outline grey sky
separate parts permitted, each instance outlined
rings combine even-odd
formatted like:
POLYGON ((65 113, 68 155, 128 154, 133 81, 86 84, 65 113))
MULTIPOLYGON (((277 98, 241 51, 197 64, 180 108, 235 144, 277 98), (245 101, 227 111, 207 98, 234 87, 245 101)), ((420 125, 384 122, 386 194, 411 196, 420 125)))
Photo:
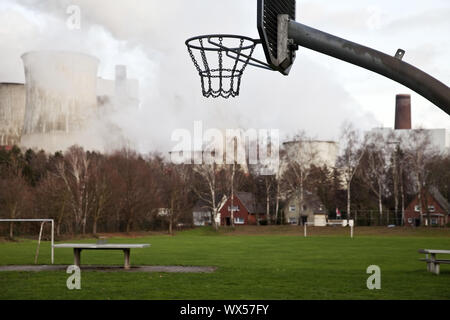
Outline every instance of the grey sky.
MULTIPOLYGON (((450 117, 426 100, 401 85, 365 70, 305 49, 300 49, 296 64, 288 78, 277 73, 248 68, 244 77, 239 98, 231 100, 206 100, 201 95, 200 82, 184 45, 186 38, 205 33, 235 33, 257 38, 256 21, 256 0, 175 0, 171 1, 149 0, 112 1, 108 0, 74 0, 70 1, 3 0, 0 4, 0 19, 2 26, 0 33, 0 82, 23 81, 23 71, 20 56, 24 51, 44 49, 73 50, 93 54, 101 60, 100 77, 113 78, 114 64, 128 64, 129 75, 141 81, 142 109, 134 114, 117 114, 115 120, 142 151, 168 147, 172 130, 179 128, 192 129, 194 120, 204 120, 205 127, 232 128, 276 128, 287 134, 304 129, 310 135, 323 139, 337 139, 343 121, 352 121, 359 129, 368 130, 375 126, 393 126, 395 93, 411 93, 413 106, 413 126, 422 125, 429 128, 450 128, 450 117), (69 4, 79 4, 82 14, 82 30, 72 32, 65 27, 66 9, 69 4)), ((445 83, 450 84, 450 36, 450 4, 449 0, 407 1, 345 1, 316 0, 312 1, 298 1, 298 21, 393 55, 398 48, 406 49, 405 60, 428 72, 445 83)), ((262 57, 262 50, 257 54, 262 57)))

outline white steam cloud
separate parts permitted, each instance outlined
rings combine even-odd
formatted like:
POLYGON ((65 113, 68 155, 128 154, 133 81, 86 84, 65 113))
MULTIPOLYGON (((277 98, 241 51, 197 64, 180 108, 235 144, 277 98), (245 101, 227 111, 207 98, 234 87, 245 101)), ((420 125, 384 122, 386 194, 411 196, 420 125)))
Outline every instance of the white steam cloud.
MULTIPOLYGON (((232 33, 246 35, 257 38, 255 1, 230 0, 226 1, 196 0, 178 0, 167 2, 156 0, 137 0, 117 1, 105 0, 49 1, 25 0, 3 0, 0 4, 0 19, 2 26, 0 33, 0 82, 24 82, 21 54, 34 50, 65 50, 87 53, 100 59, 99 77, 113 79, 115 64, 128 65, 128 78, 137 78, 140 82, 141 109, 131 112, 126 108, 111 116, 111 120, 141 153, 156 150, 163 152, 170 150, 175 143, 170 141, 171 133, 178 128, 193 130, 194 121, 201 120, 206 127, 223 129, 234 128, 279 129, 282 134, 290 134, 303 129, 310 135, 320 139, 337 139, 341 124, 349 119, 362 129, 369 129, 379 124, 371 113, 366 113, 334 77, 333 72, 302 56, 302 48, 290 77, 284 77, 277 73, 247 67, 242 83, 240 97, 232 100, 206 100, 201 95, 200 80, 188 55, 184 42, 188 37, 209 33, 232 33), (78 5, 81 10, 81 30, 70 30, 66 25, 67 15, 66 10, 69 5, 78 5)), ((258 48, 258 55, 262 59, 262 49, 258 48)))

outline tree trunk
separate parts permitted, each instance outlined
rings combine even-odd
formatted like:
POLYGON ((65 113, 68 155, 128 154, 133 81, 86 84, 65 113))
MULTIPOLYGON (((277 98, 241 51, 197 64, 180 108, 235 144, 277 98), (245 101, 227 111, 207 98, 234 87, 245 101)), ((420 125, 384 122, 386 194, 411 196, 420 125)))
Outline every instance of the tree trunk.
POLYGON ((299 225, 302 226, 303 226, 303 212, 304 194, 303 178, 303 174, 301 171, 300 176, 300 188, 299 207, 299 225))
POLYGON ((401 196, 402 210, 401 215, 402 213, 401 219, 402 217, 402 226, 404 225, 405 213, 405 201, 404 197, 403 182, 401 185, 401 196))
POLYGON ((301 199, 301 195, 299 194, 297 199, 298 213, 298 218, 297 225, 302 226, 303 226, 302 206, 303 204, 301 199))
POLYGON ((382 194, 381 185, 382 184, 378 183, 378 201, 379 209, 380 221, 382 224, 382 216, 383 212, 382 203, 382 194))
POLYGON ((58 236, 60 236, 60 225, 61 225, 64 214, 65 209, 65 205, 66 205, 65 201, 63 201, 63 204, 61 208, 60 213, 57 220, 56 227, 56 231, 58 236))
POLYGON ((422 190, 420 182, 418 182, 418 186, 419 190, 418 195, 419 204, 420 208, 419 213, 420 211, 420 225, 423 226, 423 203, 422 194, 422 190))
MULTIPOLYGON (((398 185, 397 187, 398 182, 396 178, 396 181, 394 185, 394 214, 395 218, 393 219, 397 220, 398 218, 398 185)), ((401 224, 402 226, 402 223, 401 224)))
POLYGON ((84 236, 86 233, 86 223, 85 219, 83 219, 82 224, 82 232, 84 236))
POLYGON ((126 229, 126 233, 129 233, 131 231, 133 222, 133 218, 131 217, 130 217, 127 222, 126 229))
POLYGON ((214 209, 215 214, 213 214, 213 224, 215 231, 218 231, 219 230, 219 226, 217 222, 216 223, 216 219, 218 212, 217 214, 217 209, 214 209))
POLYGON ((59 238, 60 234, 60 228, 61 222, 57 222, 59 223, 56 223, 56 234, 59 238))
POLYGON ((173 220, 174 214, 174 203, 173 192, 172 194, 170 203, 170 207, 169 214, 170 214, 169 219, 169 234, 172 235, 173 235, 173 220))
POLYGON ((94 218, 93 225, 93 234, 96 235, 97 233, 97 218, 94 218))
POLYGON ((347 219, 349 219, 351 215, 350 209, 351 201, 351 184, 350 180, 347 184, 347 219))
POLYGON ((173 235, 173 221, 172 214, 169 219, 169 234, 172 235, 173 235))
POLYGON ((13 239, 14 237, 14 231, 13 233, 14 227, 14 222, 10 222, 9 235, 10 239, 13 239))
POLYGON ((232 228, 236 227, 234 225, 234 184, 235 168, 235 164, 234 162, 233 167, 231 182, 231 218, 231 224, 232 228))
POLYGON ((280 188, 278 180, 277 182, 277 186, 276 197, 275 214, 275 224, 278 224, 279 222, 278 223, 279 207, 279 198, 280 188))

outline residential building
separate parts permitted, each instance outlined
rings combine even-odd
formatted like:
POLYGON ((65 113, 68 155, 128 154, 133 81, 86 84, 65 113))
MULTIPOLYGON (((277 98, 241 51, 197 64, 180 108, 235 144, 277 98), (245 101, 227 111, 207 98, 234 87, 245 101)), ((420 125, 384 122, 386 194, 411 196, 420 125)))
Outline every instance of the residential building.
POLYGON ((193 209, 193 225, 196 226, 204 226, 211 225, 212 223, 212 214, 211 210, 204 201, 199 200, 196 204, 193 209))
POLYGON ((316 226, 326 226, 327 220, 327 212, 325 207, 317 195, 311 192, 306 191, 304 195, 303 204, 303 210, 299 207, 299 203, 300 193, 298 192, 287 199, 286 203, 284 207, 284 211, 285 223, 298 225, 301 218, 301 223, 303 224, 307 222, 315 225, 316 226))
POLYGON ((233 210, 234 225, 256 225, 261 221, 265 221, 267 218, 265 208, 257 202, 254 194, 247 192, 236 192, 234 196, 232 201, 231 197, 227 197, 223 204, 219 209, 220 217, 220 222, 222 226, 227 226, 231 225, 231 212, 232 208, 233 210))
POLYGON ((427 226, 429 225, 434 226, 446 226, 449 222, 450 207, 448 202, 436 188, 432 187, 429 191, 425 191, 422 203, 424 207, 422 211, 422 220, 420 214, 421 208, 421 204, 419 200, 419 195, 416 195, 415 197, 405 209, 405 220, 404 222, 406 226, 420 226, 421 224, 427 226), (430 216, 430 221, 428 221, 428 216, 430 216))

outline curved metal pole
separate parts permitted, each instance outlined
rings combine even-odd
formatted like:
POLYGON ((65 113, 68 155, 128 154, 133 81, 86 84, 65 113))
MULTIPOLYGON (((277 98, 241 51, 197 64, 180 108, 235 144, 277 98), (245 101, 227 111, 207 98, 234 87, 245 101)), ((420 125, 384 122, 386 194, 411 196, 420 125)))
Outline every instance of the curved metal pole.
POLYGON ((308 48, 367 69, 387 77, 408 87, 424 97, 450 115, 450 88, 443 83, 415 67, 401 60, 401 58, 393 57, 378 51, 315 29, 294 21, 290 20, 288 28, 288 38, 293 39, 294 43, 300 46, 308 48))

